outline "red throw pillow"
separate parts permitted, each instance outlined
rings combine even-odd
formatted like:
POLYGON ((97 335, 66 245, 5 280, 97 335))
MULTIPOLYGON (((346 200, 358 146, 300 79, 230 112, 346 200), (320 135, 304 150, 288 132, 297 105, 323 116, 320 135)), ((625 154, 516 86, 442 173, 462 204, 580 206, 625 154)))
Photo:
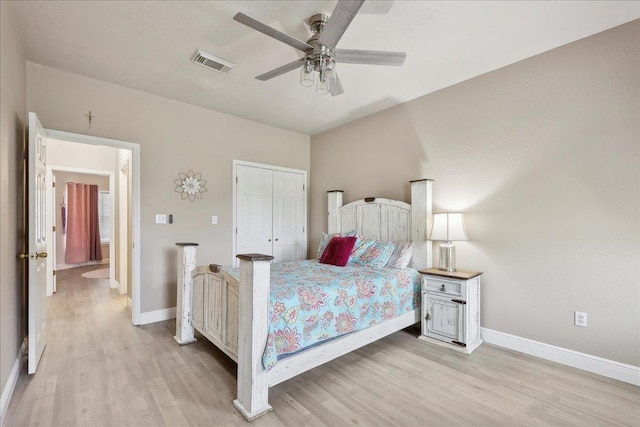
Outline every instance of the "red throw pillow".
POLYGON ((345 266, 354 247, 357 239, 357 237, 343 237, 335 236, 330 241, 321 256, 319 262, 325 264, 329 264, 337 266, 345 266))

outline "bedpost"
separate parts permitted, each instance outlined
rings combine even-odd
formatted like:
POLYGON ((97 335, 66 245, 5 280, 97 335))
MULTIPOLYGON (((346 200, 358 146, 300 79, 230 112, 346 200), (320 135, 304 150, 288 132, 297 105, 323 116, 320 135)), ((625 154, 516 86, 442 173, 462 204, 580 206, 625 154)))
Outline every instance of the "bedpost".
POLYGON ((411 208, 412 240, 414 243, 412 261, 413 259, 413 266, 418 269, 424 269, 432 267, 432 242, 427 238, 432 225, 432 188, 433 180, 429 179, 420 180, 410 181, 411 185, 411 208))
POLYGON ((270 292, 270 266, 273 256, 258 254, 236 255, 240 260, 239 302, 238 343, 237 399, 233 401, 234 406, 250 421, 272 410, 268 402, 268 380, 267 373, 262 364, 262 357, 268 337, 268 311, 270 292))
POLYGON ((328 234, 339 233, 340 231, 340 218, 338 214, 338 210, 343 204, 343 190, 333 190, 328 192, 328 226, 327 230, 328 234))
POLYGON ((191 306, 193 294, 193 280, 191 275, 196 265, 196 249, 197 243, 192 243, 185 242, 181 243, 176 243, 178 250, 177 265, 178 263, 177 282, 176 324, 176 334, 174 338, 181 346, 195 342, 194 329, 191 323, 191 306))

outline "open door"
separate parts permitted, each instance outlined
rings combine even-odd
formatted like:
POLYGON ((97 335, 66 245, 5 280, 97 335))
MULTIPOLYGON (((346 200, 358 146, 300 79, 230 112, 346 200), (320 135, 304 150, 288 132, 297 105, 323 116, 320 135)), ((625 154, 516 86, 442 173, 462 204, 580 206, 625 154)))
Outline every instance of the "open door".
POLYGON ((46 321, 47 317, 47 252, 46 201, 47 188, 46 183, 46 134, 35 113, 30 112, 29 118, 28 169, 27 173, 28 187, 28 254, 22 254, 23 258, 28 258, 29 267, 28 272, 28 374, 35 373, 47 341, 46 321))

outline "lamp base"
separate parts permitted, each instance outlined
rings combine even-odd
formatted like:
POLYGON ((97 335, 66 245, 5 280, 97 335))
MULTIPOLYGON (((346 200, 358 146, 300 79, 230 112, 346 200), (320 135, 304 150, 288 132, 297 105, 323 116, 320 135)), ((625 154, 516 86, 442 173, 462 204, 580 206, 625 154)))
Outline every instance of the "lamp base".
POLYGON ((455 264, 456 260, 455 251, 455 247, 450 241, 446 241, 441 243, 439 247, 439 263, 438 270, 450 272, 456 271, 455 264))

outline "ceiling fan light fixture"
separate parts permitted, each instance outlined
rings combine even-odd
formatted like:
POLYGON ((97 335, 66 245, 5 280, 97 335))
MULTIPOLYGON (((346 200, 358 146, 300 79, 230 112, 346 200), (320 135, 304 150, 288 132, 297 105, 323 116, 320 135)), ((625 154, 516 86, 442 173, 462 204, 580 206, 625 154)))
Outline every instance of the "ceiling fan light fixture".
POLYGON ((319 76, 316 85, 316 93, 321 95, 325 95, 329 93, 331 76, 332 76, 333 64, 331 60, 324 57, 319 58, 319 76))
POLYGON ((318 79, 316 86, 316 93, 320 95, 325 95, 330 92, 329 91, 329 84, 328 80, 321 81, 323 80, 318 79))
POLYGON ((300 84, 305 87, 310 87, 314 85, 314 67, 313 63, 307 59, 301 68, 300 79, 300 84))

